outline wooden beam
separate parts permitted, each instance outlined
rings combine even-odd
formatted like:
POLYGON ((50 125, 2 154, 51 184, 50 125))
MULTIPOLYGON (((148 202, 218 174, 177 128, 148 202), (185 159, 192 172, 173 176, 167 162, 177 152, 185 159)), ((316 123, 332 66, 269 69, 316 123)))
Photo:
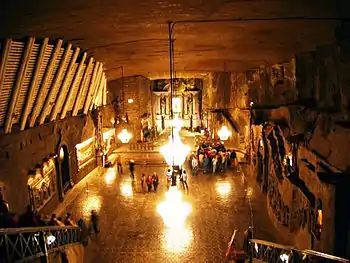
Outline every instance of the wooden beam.
POLYGON ((93 94, 94 88, 96 81, 97 74, 100 69, 102 63, 96 62, 94 68, 93 74, 92 77, 89 87, 88 91, 84 105, 83 112, 84 114, 88 114, 87 113, 89 109, 91 97, 93 94))
MULTIPOLYGON (((72 44, 67 44, 69 45, 65 48, 65 52, 62 60, 61 61, 54 79, 51 87, 47 96, 42 110, 40 116, 39 121, 39 125, 43 124, 47 115, 50 114, 46 111, 48 111, 50 104, 53 98, 52 98, 54 93, 56 89, 59 89, 58 84, 59 84, 63 74, 69 55, 71 50, 72 44)), ((58 91, 56 94, 56 102, 57 104, 58 91)))
POLYGON ((107 80, 105 75, 104 73, 103 80, 103 86, 102 101, 102 105, 104 105, 102 106, 107 105, 107 80))
POLYGON ((51 76, 54 65, 60 50, 63 42, 62 40, 58 40, 55 46, 53 53, 51 57, 45 73, 43 81, 39 90, 37 98, 36 103, 32 112, 29 127, 33 127, 35 124, 38 115, 41 109, 44 102, 46 96, 45 93, 48 83, 50 76, 51 76), (39 101, 43 98, 43 102, 39 101))
POLYGON ((11 97, 6 116, 5 123, 5 133, 7 133, 11 132, 13 116, 14 112, 19 96, 23 83, 23 80, 27 69, 29 60, 35 40, 35 38, 31 37, 28 40, 26 47, 24 51, 19 69, 17 73, 14 88, 11 97))
POLYGON ((0 76, 0 95, 2 92, 3 84, 5 73, 5 69, 7 62, 9 53, 12 40, 11 39, 7 39, 6 38, 5 43, 3 46, 3 51, 1 55, 0 76))
POLYGON ((103 67, 101 63, 101 65, 100 70, 99 70, 96 81, 96 85, 95 85, 93 94, 91 99, 90 104, 88 109, 91 111, 93 107, 96 97, 98 91, 100 87, 102 76, 103 71, 103 67))
POLYGON ((72 116, 76 116, 79 110, 79 108, 82 98, 82 94, 85 88, 89 73, 89 69, 91 68, 93 62, 93 58, 91 57, 86 67, 85 72, 79 87, 78 92, 76 97, 75 102, 73 106, 73 111, 72 116))
POLYGON ((66 99, 62 110, 60 118, 62 119, 66 117, 66 114, 68 110, 68 108, 74 92, 75 86, 79 87, 79 85, 77 85, 77 82, 79 78, 80 72, 81 74, 82 66, 84 65, 87 55, 87 53, 85 52, 80 62, 77 70, 73 79, 73 83, 72 83, 70 88, 66 99))
POLYGON ((37 59, 32 79, 27 93, 25 105, 23 109, 23 112, 21 118, 21 123, 20 130, 24 130, 27 122, 28 114, 29 116, 30 104, 33 99, 35 87, 37 83, 38 78, 41 66, 44 56, 49 39, 45 38, 42 43, 41 45, 40 52, 37 59))
POLYGON ((70 87, 67 87, 70 75, 71 75, 72 71, 77 59, 80 52, 80 48, 76 48, 71 59, 63 81, 61 87, 59 91, 58 97, 51 113, 50 121, 54 121, 61 110, 63 106, 63 104, 66 99, 69 88, 70 87))

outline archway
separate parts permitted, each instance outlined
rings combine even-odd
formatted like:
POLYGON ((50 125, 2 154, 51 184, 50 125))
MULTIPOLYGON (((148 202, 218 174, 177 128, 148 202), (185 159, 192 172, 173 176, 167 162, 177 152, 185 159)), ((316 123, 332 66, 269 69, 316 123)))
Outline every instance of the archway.
POLYGON ((69 154, 67 146, 63 145, 60 148, 59 152, 60 168, 60 174, 63 188, 63 192, 66 193, 70 188, 71 190, 71 180, 69 166, 69 154))

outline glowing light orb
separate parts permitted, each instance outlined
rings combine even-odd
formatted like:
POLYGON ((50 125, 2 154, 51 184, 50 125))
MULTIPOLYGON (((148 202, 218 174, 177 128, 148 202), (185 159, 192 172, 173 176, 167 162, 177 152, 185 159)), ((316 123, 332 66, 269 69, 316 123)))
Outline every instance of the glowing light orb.
POLYGON ((176 131, 174 134, 173 139, 170 135, 169 142, 169 143, 165 145, 160 148, 160 151, 164 157, 167 164, 171 166, 174 165, 178 166, 177 165, 181 166, 185 161, 187 156, 190 151, 191 150, 189 146, 183 144, 179 135, 176 131))
POLYGON ((172 122, 172 126, 177 130, 175 131, 180 131, 183 126, 184 121, 178 118, 178 116, 176 115, 172 122))
POLYGON ((182 193, 175 187, 170 187, 169 191, 166 194, 166 198, 164 202, 160 203, 157 207, 157 211, 162 217, 164 223, 167 227, 172 228, 183 228, 185 222, 189 214, 191 213, 192 209, 191 205, 186 202, 182 201, 182 193))
POLYGON ((121 133, 118 134, 118 139, 123 143, 128 143, 130 140, 132 136, 127 130, 128 129, 123 129, 121 133))
POLYGON ((218 134, 220 138, 220 140, 224 140, 223 141, 228 139, 228 136, 229 138, 232 134, 232 132, 226 127, 228 126, 222 126, 222 127, 218 132, 218 134))

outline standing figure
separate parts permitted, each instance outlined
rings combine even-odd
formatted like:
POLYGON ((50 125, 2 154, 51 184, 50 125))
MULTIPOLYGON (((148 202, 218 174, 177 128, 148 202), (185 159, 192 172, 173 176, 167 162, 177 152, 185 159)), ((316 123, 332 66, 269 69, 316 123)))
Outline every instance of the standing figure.
POLYGON ((187 191, 188 191, 187 176, 186 172, 184 169, 180 175, 180 180, 182 183, 183 189, 187 191))
POLYGON ((146 184, 146 178, 144 173, 142 173, 141 180, 140 180, 142 192, 144 192, 145 182, 146 184))
POLYGON ((152 178, 154 190, 156 192, 158 187, 159 181, 159 179, 157 173, 154 172, 152 178))
POLYGON ((121 158, 120 154, 117 154, 116 160, 117 164, 117 168, 118 174, 123 174, 123 170, 122 165, 121 158))
POLYGON ((198 161, 196 157, 194 156, 193 155, 191 163, 192 171, 192 175, 195 176, 197 172, 198 168, 198 161))
POLYGON ((134 160, 130 160, 129 167, 130 175, 134 181, 134 177, 135 165, 134 160))
POLYGON ((96 210, 92 210, 91 213, 90 219, 91 225, 91 229, 96 235, 100 232, 99 227, 99 217, 96 210))
POLYGON ((152 185, 153 183, 152 178, 149 174, 146 180, 147 185, 148 189, 148 192, 151 192, 152 190, 152 185))
POLYGON ((169 190, 171 184, 172 174, 172 173, 171 169, 168 169, 166 174, 167 180, 167 189, 169 190))

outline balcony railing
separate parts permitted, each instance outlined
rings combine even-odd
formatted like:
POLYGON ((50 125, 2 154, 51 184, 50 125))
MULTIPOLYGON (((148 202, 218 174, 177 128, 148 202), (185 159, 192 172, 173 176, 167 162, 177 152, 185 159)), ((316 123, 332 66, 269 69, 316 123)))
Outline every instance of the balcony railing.
POLYGON ((262 240, 254 239, 249 240, 249 250, 250 254, 253 259, 257 259, 263 262, 268 262, 281 263, 285 262, 292 263, 297 263, 301 262, 310 263, 349 263, 349 260, 338 257, 331 255, 311 250, 303 250, 266 241, 262 240))
POLYGON ((0 263, 25 262, 38 258, 43 258, 43 263, 47 258, 48 254, 57 251, 64 250, 65 247, 70 245, 79 244, 82 242, 81 228, 68 226, 61 227, 55 226, 53 227, 44 227, 22 228, 18 228, 0 229, 0 263))

